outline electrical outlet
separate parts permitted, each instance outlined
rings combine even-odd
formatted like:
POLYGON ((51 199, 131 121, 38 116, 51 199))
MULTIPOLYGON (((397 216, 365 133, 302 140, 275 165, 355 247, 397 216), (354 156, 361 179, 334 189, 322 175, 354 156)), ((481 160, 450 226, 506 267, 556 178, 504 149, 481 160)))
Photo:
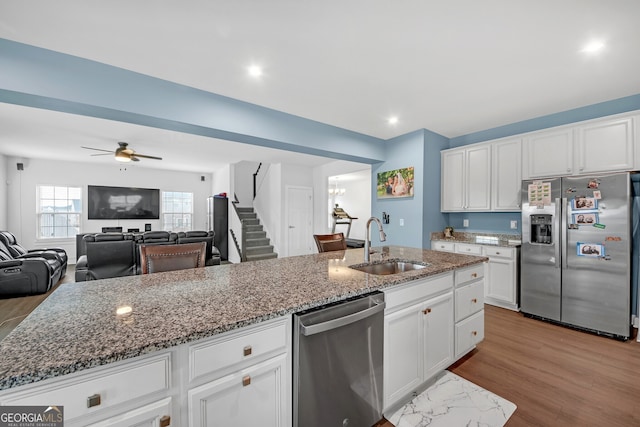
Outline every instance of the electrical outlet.
POLYGON ((400 226, 404 226, 404 219, 402 218, 399 219, 399 224, 400 226))
POLYGON ((469 227, 469 220, 467 219, 463 219, 463 227, 469 227))
POLYGON ((511 221, 510 222, 510 228, 513 229, 517 229, 518 227, 517 220, 513 220, 511 221))

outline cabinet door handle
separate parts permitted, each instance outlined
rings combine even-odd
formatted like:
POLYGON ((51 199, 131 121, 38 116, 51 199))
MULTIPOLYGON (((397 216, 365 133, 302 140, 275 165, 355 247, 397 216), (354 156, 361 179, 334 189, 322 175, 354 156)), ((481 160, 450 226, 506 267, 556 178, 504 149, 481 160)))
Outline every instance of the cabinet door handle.
POLYGON ((477 331, 472 331, 472 335, 475 336, 477 336, 477 331))
POLYGON ((251 377, 249 375, 242 377, 242 385, 245 387, 251 384, 251 377))
POLYGON ((470 301, 473 303, 477 303, 477 298, 474 298, 470 301))
POLYGON ((162 417, 161 417, 159 421, 159 427, 166 427, 170 426, 171 422, 171 417, 166 415, 162 417))
POLYGON ((473 278, 477 278, 478 274, 476 273, 472 273, 471 276, 473 278))
POLYGON ((245 357, 251 355, 252 353, 252 347, 250 346, 245 346, 243 350, 243 354, 245 357))
POLYGON ((499 255, 500 255, 500 252, 497 252, 494 254, 499 255))
POLYGON ((431 313, 432 309, 431 308, 427 308, 422 311, 424 315, 431 313))
POLYGON ((95 394, 93 395, 88 397, 87 400, 87 408, 98 406, 101 404, 101 398, 100 394, 95 394))

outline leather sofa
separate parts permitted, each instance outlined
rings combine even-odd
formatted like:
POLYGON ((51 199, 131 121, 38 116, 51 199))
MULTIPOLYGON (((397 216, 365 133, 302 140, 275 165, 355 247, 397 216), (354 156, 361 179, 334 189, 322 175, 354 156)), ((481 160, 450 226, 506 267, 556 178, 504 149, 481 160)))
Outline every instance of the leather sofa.
POLYGON ((186 232, 179 232, 177 236, 178 244, 206 242, 206 246, 205 265, 209 266, 214 265, 220 265, 221 261, 221 257, 218 248, 213 245, 214 237, 214 231, 190 231, 186 232))
POLYGON ((76 282, 99 279, 132 275, 136 274, 136 246, 133 234, 113 233, 99 233, 92 235, 86 235, 83 237, 86 247, 86 255, 81 256, 77 261, 76 265, 75 278, 76 282))
POLYGON ((19 296, 40 294, 49 291, 54 284, 56 284, 61 277, 62 269, 62 265, 57 257, 52 257, 46 258, 35 253, 28 253, 20 256, 14 257, 7 246, 0 240, 0 295, 5 296, 19 296))
POLYGON ((141 274, 140 251, 140 245, 152 246, 157 245, 170 245, 200 242, 207 242, 207 248, 206 265, 213 265, 220 264, 220 257, 218 249, 213 246, 213 232, 199 232, 195 231, 184 233, 177 233, 162 231, 151 231, 139 234, 135 233, 107 233, 87 234, 83 236, 83 243, 86 248, 86 254, 79 257, 76 264, 75 282, 82 281, 141 274))
POLYGON ((64 277, 66 272, 68 259, 67 253, 64 249, 60 248, 32 249, 28 250, 26 249, 18 243, 16 237, 11 233, 7 231, 0 231, 0 242, 2 242, 9 251, 10 255, 14 258, 18 258, 27 255, 37 255, 44 258, 51 259, 57 259, 60 264, 60 274, 58 279, 64 277))

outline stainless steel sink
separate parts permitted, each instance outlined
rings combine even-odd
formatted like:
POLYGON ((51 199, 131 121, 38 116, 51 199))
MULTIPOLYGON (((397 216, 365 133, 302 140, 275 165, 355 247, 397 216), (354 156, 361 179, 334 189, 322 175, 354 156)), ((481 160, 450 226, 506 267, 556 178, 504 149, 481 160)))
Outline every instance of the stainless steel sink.
POLYGON ((370 274, 381 275, 387 275, 422 269, 426 267, 427 265, 423 263, 404 261, 392 260, 380 263, 373 263, 349 266, 350 268, 370 274))

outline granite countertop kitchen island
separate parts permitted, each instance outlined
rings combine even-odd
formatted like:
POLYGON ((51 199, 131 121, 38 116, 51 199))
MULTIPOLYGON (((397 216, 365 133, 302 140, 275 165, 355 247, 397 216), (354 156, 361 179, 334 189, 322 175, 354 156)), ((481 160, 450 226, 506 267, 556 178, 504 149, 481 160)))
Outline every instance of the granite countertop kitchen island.
POLYGON ((0 343, 0 390, 7 389, 130 358, 211 336, 285 315, 429 276, 484 262, 488 258, 395 246, 376 248, 377 253, 372 255, 372 262, 380 261, 383 251, 386 258, 428 263, 426 268, 388 276, 373 275, 354 270, 348 266, 363 263, 363 248, 262 261, 76 283, 62 284, 0 343))

